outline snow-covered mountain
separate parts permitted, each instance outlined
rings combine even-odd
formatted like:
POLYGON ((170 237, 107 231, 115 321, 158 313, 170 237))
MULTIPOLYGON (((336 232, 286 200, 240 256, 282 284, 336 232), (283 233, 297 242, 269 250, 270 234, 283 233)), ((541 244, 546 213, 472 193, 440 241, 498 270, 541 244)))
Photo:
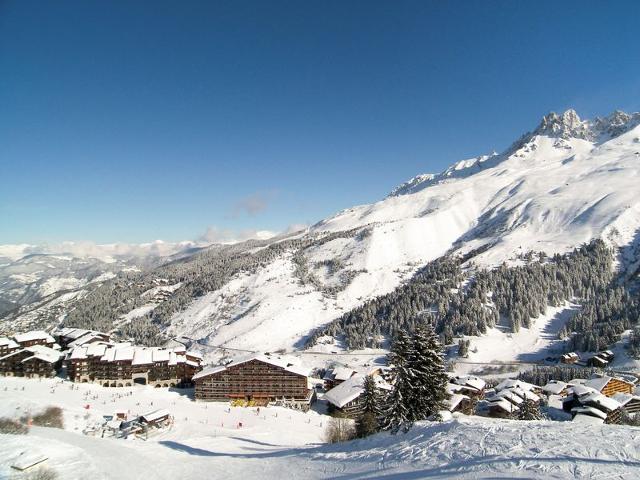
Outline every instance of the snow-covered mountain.
POLYGON ((218 246, 165 268, 144 273, 130 303, 134 315, 124 307, 117 313, 127 321, 142 315, 156 319, 169 336, 184 335, 211 345, 260 350, 300 347, 306 335, 367 300, 392 291, 425 264, 448 253, 473 254, 474 264, 491 267, 503 262, 514 263, 527 251, 543 251, 550 254, 566 252, 592 238, 601 238, 619 251, 619 267, 637 270, 640 221, 640 113, 615 112, 608 117, 582 121, 572 109, 560 115, 551 112, 533 131, 524 135, 503 153, 496 153, 458 162, 441 173, 420 175, 392 190, 388 196, 376 203, 349 208, 312 226, 308 231, 226 247, 218 246), (137 300, 141 293, 154 287, 152 279, 176 286, 169 297, 148 304, 137 300))
POLYGON ((41 307, 47 308, 54 307, 56 311, 64 310, 64 304, 83 295, 122 272, 135 272, 154 267, 166 261, 195 253, 204 246, 191 242, 169 243, 158 241, 150 243, 136 245, 124 244, 98 245, 86 242, 67 242, 54 246, 21 244, 17 245, 0 245, 0 316, 24 307, 23 314, 41 307))
POLYGON ((638 187, 640 167, 640 115, 617 112, 603 119, 583 122, 572 109, 560 115, 549 113, 532 133, 526 134, 505 152, 463 161, 436 175, 421 175, 393 190, 389 196, 376 203, 350 208, 314 225, 305 235, 320 238, 327 235, 356 230, 359 234, 339 237, 303 251, 301 255, 320 288, 311 282, 302 285, 296 276, 292 252, 285 253, 255 273, 239 275, 220 289, 205 295, 172 318, 170 331, 219 344, 244 348, 269 348, 292 347, 307 333, 368 299, 391 291, 420 266, 448 252, 464 253, 482 247, 486 248, 473 262, 489 266, 516 259, 521 253, 532 250, 550 253, 565 252, 596 236, 619 248, 633 242, 640 227, 640 197, 638 187), (340 284, 340 278, 349 278, 332 297, 322 293, 322 287, 340 284))

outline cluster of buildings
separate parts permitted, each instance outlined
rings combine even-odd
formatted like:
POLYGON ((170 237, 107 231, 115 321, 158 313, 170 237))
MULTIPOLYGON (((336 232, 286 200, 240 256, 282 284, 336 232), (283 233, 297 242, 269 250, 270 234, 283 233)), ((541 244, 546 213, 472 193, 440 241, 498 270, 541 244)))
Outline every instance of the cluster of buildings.
POLYGON ((53 376, 61 368, 64 355, 52 336, 43 331, 33 331, 21 334, 17 334, 12 337, 0 337, 0 374, 10 376, 43 377, 53 376))
POLYGON ((560 357, 560 362, 566 364, 574 364, 578 366, 588 367, 605 368, 614 360, 615 356, 613 352, 609 350, 605 350, 595 354, 591 354, 587 356, 582 357, 575 352, 572 352, 564 354, 560 357))
POLYGON ((619 423, 623 414, 634 415, 640 411, 640 396, 635 395, 636 381, 635 377, 622 378, 604 375, 588 379, 574 379, 570 383, 554 380, 541 387, 520 380, 510 379, 504 380, 492 389, 487 391, 484 406, 490 416, 509 418, 517 414, 525 401, 532 402, 539 405, 543 399, 549 402, 552 398, 561 408, 565 412, 571 415, 573 421, 593 424, 612 423, 619 423))
POLYGON ((166 348, 135 346, 128 342, 116 342, 111 339, 109 334, 91 330, 72 328, 63 328, 52 335, 42 331, 33 331, 16 335, 12 338, 4 337, 0 338, 0 374, 7 376, 46 377, 56 376, 65 365, 67 375, 71 381, 85 383, 89 382, 111 387, 124 387, 139 384, 161 387, 187 386, 191 384, 193 376, 202 369, 202 357, 199 353, 187 351, 185 347, 166 348))
MULTIPOLYGON (((354 418, 361 413, 365 379, 370 375, 380 391, 391 390, 391 386, 385 379, 383 368, 377 367, 363 373, 341 365, 324 371, 321 379, 312 379, 310 369, 300 364, 297 359, 272 354, 256 354, 222 365, 204 368, 202 356, 181 346, 171 348, 135 346, 128 342, 115 342, 107 333, 75 328, 63 328, 52 335, 43 331, 33 331, 0 338, 0 374, 10 376, 45 377, 56 375, 65 365, 68 378, 73 382, 94 383, 107 387, 130 387, 136 384, 164 387, 194 386, 195 399, 202 401, 238 401, 257 406, 273 404, 307 410, 316 398, 314 383, 321 383, 326 391, 324 395, 330 410, 354 418)), ((640 412, 640 396, 635 395, 637 378, 633 377, 598 376, 590 379, 575 379, 570 382, 552 381, 541 387, 516 379, 505 379, 490 389, 484 380, 475 376, 450 374, 447 390, 448 394, 447 407, 450 412, 479 413, 497 417, 514 418, 526 402, 536 404, 553 401, 576 422, 593 423, 619 423, 624 413, 634 415, 640 412)), ((611 362, 613 353, 604 351, 590 358, 589 362, 611 362)), ((560 360, 566 363, 583 362, 575 354, 567 354, 560 360)))

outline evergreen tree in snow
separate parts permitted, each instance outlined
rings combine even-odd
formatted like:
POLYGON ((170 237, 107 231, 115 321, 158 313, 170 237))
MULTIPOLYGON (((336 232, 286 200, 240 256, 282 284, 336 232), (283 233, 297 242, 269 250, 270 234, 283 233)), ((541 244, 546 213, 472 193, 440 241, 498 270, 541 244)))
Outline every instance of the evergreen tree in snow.
POLYGON ((362 396, 362 409, 356 421, 356 433, 358 437, 365 437, 377 432, 379 429, 379 424, 381 417, 381 397, 378 391, 375 381, 372 376, 367 375, 364 380, 364 390, 362 396))
POLYGON ((447 397, 446 387, 448 380, 445 369, 442 348, 437 336, 430 326, 418 325, 415 329, 414 335, 410 339, 405 333, 400 333, 394 342, 392 351, 388 359, 394 373, 393 388, 387 399, 388 405, 385 415, 384 427, 396 433, 401 429, 407 432, 416 421, 424 420, 441 410, 447 397))
POLYGON ((541 420, 543 417, 538 403, 528 399, 525 399, 520 406, 518 411, 516 414, 517 419, 522 420, 541 420))
POLYGON ((383 412, 382 425, 383 429, 388 430, 395 434, 402 428, 404 431, 408 431, 411 426, 410 414, 409 411, 413 393, 412 384, 413 381, 410 369, 410 361, 413 356, 413 345, 409 336, 405 333, 400 331, 393 342, 391 350, 387 357, 387 363, 392 369, 392 380, 393 388, 386 398, 386 406, 383 412))
POLYGON ((443 349, 434 330, 428 325, 420 325, 416 328, 413 338, 413 357, 410 362, 411 373, 414 380, 412 385, 413 389, 410 420, 417 421, 426 419, 444 408, 444 403, 447 398, 446 388, 448 381, 443 356, 443 349))

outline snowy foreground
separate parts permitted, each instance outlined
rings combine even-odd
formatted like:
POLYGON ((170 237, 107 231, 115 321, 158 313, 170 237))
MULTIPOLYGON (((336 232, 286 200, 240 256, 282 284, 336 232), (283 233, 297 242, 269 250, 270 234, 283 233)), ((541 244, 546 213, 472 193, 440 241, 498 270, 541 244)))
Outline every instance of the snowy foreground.
POLYGON ((221 479, 241 474, 245 478, 314 479, 325 478, 353 479, 486 478, 640 478, 640 428, 616 426, 592 426, 560 422, 523 422, 464 417, 441 423, 423 422, 408 433, 395 436, 382 434, 363 440, 333 445, 322 444, 322 434, 329 418, 315 412, 303 413, 277 408, 263 408, 258 416, 254 408, 230 408, 227 404, 196 403, 177 391, 140 387, 133 389, 110 389, 84 384, 73 390, 68 382, 1 378, 0 383, 0 416, 21 416, 27 411, 36 412, 49 405, 62 406, 65 412, 65 430, 34 427, 28 435, 0 435, 0 478, 24 478, 10 469, 11 462, 23 451, 50 457, 45 464, 56 471, 61 479, 159 479, 192 478, 221 479), (155 408, 168 408, 175 417, 175 425, 145 441, 89 437, 80 432, 85 426, 120 408, 141 414, 155 408))

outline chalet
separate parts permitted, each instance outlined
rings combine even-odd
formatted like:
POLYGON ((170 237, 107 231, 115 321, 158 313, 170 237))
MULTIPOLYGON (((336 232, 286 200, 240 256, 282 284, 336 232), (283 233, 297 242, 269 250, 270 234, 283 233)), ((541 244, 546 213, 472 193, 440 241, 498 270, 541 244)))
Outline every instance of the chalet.
POLYGON ((560 361, 561 363, 570 364, 574 364, 580 360, 580 358, 577 353, 573 352, 568 353, 564 354, 560 357, 560 361))
POLYGON ((555 380, 550 380, 547 384, 542 387, 542 391, 548 395, 557 395, 562 397, 566 397, 568 393, 570 386, 566 383, 561 381, 555 380))
POLYGON ((627 380, 617 377, 604 376, 593 378, 585 382, 585 386, 592 388, 609 397, 613 396, 616 393, 626 393, 631 394, 634 390, 634 384, 627 380))
POLYGON ((211 401, 223 401, 242 400, 251 401, 265 405, 273 401, 283 400, 296 405, 303 409, 308 409, 315 396, 314 391, 310 387, 308 378, 310 370, 283 358, 264 355, 254 355, 247 358, 235 361, 225 366, 210 367, 193 376, 196 400, 211 401))
POLYGON ((7 337, 0 337, 0 357, 6 355, 15 351, 21 348, 15 341, 7 337))
MULTIPOLYGON (((367 375, 355 374, 327 392, 324 396, 325 400, 329 403, 329 410, 343 413, 347 417, 356 418, 361 411, 362 405, 362 394, 364 391, 364 381, 367 375)), ((372 375, 377 388, 383 390, 390 390, 391 386, 379 375, 372 375)))
POLYGON ((73 348, 69 353, 67 359, 67 370, 70 379, 75 382, 91 382, 110 387, 132 386, 133 384, 152 385, 156 387, 167 387, 186 386, 191 384, 192 378, 201 368, 202 356, 194 352, 186 352, 183 346, 173 349, 154 347, 145 347, 133 346, 128 343, 115 344, 102 342, 97 342, 73 348))
POLYGON ((615 424, 620 423, 621 413, 622 407, 620 403, 614 399, 597 392, 589 392, 578 397, 578 406, 573 407, 571 410, 572 415, 581 414, 596 416, 604 419, 604 423, 611 423, 615 424))
POLYGON ((327 370, 322 379, 324 381, 326 390, 329 390, 333 388, 357 374, 355 370, 345 367, 335 367, 327 370))
POLYGON ((30 331, 28 332, 14 335, 14 341, 24 348, 36 345, 41 345, 52 348, 56 345, 53 337, 47 333, 43 331, 30 331))
POLYGON ((485 392, 486 382, 478 377, 466 375, 459 375, 455 376, 451 376, 449 382, 461 387, 455 391, 474 398, 479 399, 483 398, 485 392))
POLYGON ((505 379, 493 388, 498 392, 502 390, 511 389, 517 388, 524 391, 529 391, 535 393, 542 393, 542 388, 536 385, 529 383, 516 379, 505 379))
POLYGON ((522 403, 526 400, 536 403, 540 403, 540 398, 536 391, 540 393, 540 387, 518 380, 510 379, 506 379, 495 387, 495 393, 487 398, 487 406, 490 415, 498 417, 509 417, 518 411, 522 403))
POLYGON ((57 350, 41 345, 34 345, 29 347, 19 349, 0 357, 0 374, 7 376, 34 377, 50 377, 55 376, 62 363, 63 354, 57 350))
POLYGON ((616 393, 610 398, 612 398, 621 404, 621 408, 629 415, 635 415, 640 412, 640 396, 626 393, 616 393))
POLYGON ((589 357, 586 362, 586 365, 590 367, 603 368, 605 368, 609 363, 607 360, 598 355, 594 355, 594 356, 589 357))
POLYGON ((494 396, 487 399, 487 407, 489 415, 493 417, 503 418, 507 418, 511 416, 519 410, 519 405, 521 402, 516 403, 508 400, 508 399, 501 396, 494 396))
POLYGON ((610 350, 605 350, 598 353, 598 356, 602 358, 606 361, 610 363, 611 362, 615 359, 615 357, 614 353, 610 350))
POLYGON ((474 401, 469 396, 461 394, 455 393, 454 394, 450 394, 447 400, 445 400, 446 407, 451 413, 455 412, 459 412, 463 413, 467 415, 472 415, 474 412, 474 401))
POLYGON ((139 422, 150 427, 159 427, 167 425, 171 422, 171 417, 170 412, 164 409, 154 411, 141 415, 139 418, 139 422))

